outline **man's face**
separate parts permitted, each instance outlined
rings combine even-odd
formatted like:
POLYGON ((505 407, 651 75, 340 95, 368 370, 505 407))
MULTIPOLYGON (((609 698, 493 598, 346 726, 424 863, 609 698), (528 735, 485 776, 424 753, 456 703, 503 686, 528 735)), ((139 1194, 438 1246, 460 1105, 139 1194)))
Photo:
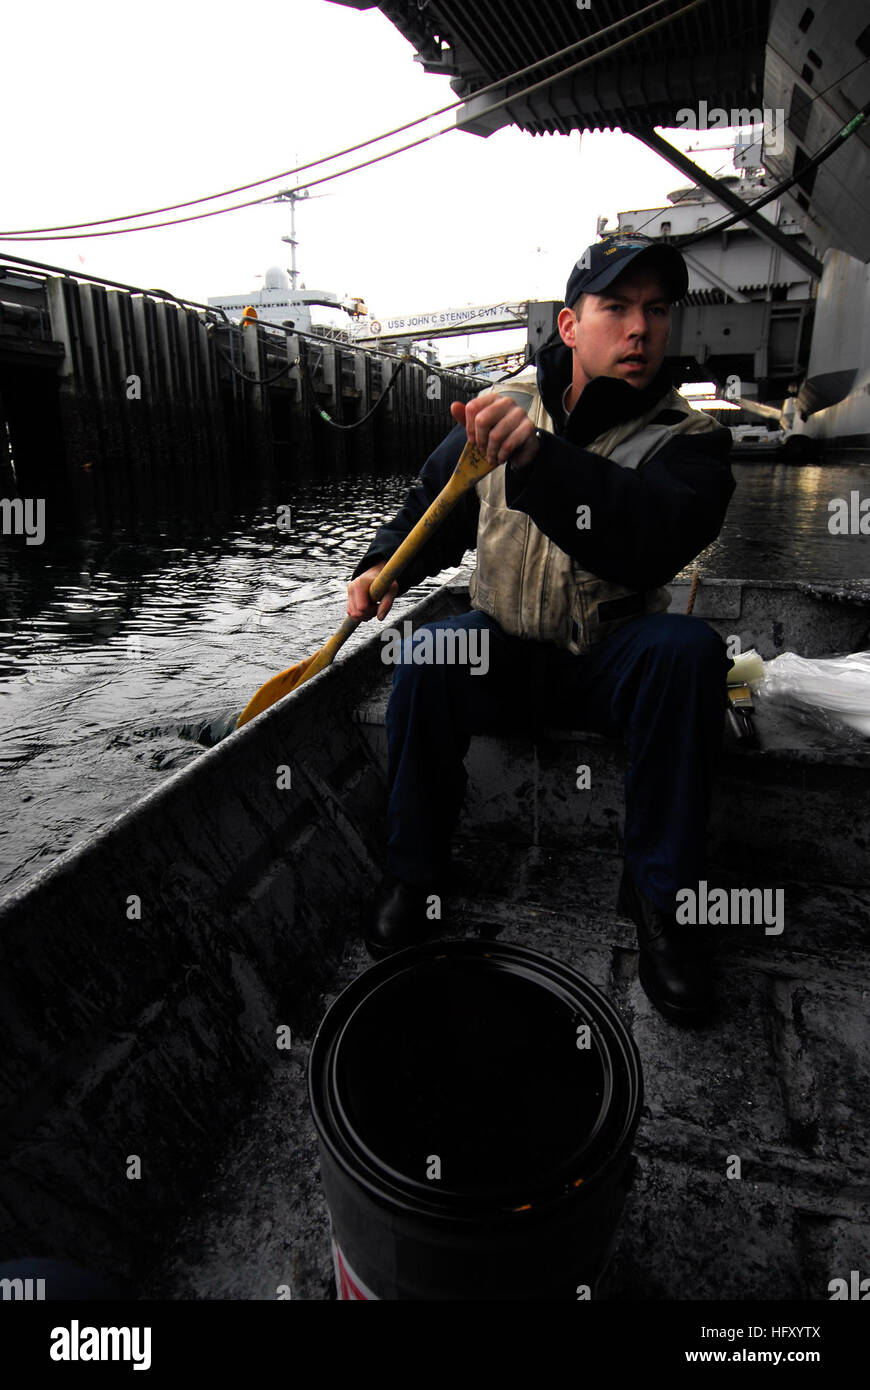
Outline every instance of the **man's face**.
POLYGON ((654 271, 631 267, 599 294, 587 294, 581 303, 579 320, 573 309, 562 309, 558 320, 560 333, 564 342, 573 350, 573 385, 581 392, 590 380, 600 376, 621 378, 639 389, 650 384, 661 368, 670 332, 671 321, 670 306, 663 281, 654 271))

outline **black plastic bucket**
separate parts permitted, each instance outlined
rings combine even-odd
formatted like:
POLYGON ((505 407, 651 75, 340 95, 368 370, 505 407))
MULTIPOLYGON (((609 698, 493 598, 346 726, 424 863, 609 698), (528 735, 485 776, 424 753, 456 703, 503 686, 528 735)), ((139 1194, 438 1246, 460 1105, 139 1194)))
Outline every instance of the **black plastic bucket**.
POLYGON ((642 1106, 642 1077, 638 1050, 615 1009, 593 984, 555 960, 520 946, 471 940, 432 942, 394 955, 357 978, 332 1004, 314 1039, 309 1066, 309 1097, 320 1140, 321 1171, 331 1222, 339 1299, 573 1299, 596 1296, 612 1247, 629 1180, 631 1148, 642 1106))

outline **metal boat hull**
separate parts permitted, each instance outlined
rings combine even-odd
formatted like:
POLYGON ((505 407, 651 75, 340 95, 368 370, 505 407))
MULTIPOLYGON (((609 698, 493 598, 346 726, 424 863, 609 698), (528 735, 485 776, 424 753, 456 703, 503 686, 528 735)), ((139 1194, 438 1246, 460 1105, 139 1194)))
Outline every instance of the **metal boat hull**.
MULTIPOLYGON (((113 1275, 137 1279, 157 1259, 180 1212, 197 1198, 214 1157, 282 1057, 275 1040, 282 1024, 306 1037, 344 969, 364 964, 358 942, 367 902, 381 871, 385 796, 383 711, 388 673, 377 636, 177 774, 84 847, 66 854, 0 907, 3 1150, 0 1201, 6 1258, 37 1253, 61 1255, 113 1275), (143 1181, 127 1176, 131 1154, 142 1159, 143 1181), (290 769, 290 787, 279 788, 279 769, 290 769)), ((577 958, 577 917, 589 923, 585 948, 593 978, 616 951, 625 970, 632 938, 605 901, 619 867, 622 757, 618 744, 564 729, 530 740, 474 739, 470 757, 471 786, 457 853, 482 891, 482 906, 463 893, 465 929, 502 931, 510 923, 547 924, 540 949, 577 958), (583 761, 595 767, 594 794, 570 794, 564 768, 583 761), (521 862, 533 897, 505 902, 498 888, 521 862), (593 866, 607 887, 578 902, 577 865, 593 866), (571 888, 557 868, 571 863, 571 888)), ((866 935, 870 850, 865 808, 869 754, 856 748, 811 747, 801 729, 785 727, 760 754, 725 753, 711 832, 713 861, 737 883, 802 881, 840 901, 850 932, 866 935)), ((700 588, 695 613, 768 657, 788 648, 809 656, 857 649, 867 643, 867 595, 860 587, 709 582, 700 588)), ((445 586, 413 609, 415 624, 467 606, 465 589, 445 586)), ((680 611, 687 588, 674 585, 680 611)))

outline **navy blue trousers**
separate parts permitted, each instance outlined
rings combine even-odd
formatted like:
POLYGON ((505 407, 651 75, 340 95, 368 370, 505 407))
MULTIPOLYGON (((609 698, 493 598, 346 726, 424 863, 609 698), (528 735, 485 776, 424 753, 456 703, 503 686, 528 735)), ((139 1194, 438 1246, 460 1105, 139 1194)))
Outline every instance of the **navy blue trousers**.
POLYGON ((696 884, 704 875, 705 834, 712 783, 722 740, 729 662, 722 639, 700 619, 674 614, 643 615, 625 622, 588 654, 577 657, 550 644, 509 637, 487 614, 476 611, 428 625, 432 628, 488 628, 488 671, 474 674, 469 664, 413 664, 411 642, 403 645, 403 664, 397 665, 386 717, 389 754, 388 870, 407 882, 428 886, 442 882, 449 866, 451 836, 461 809, 467 779, 464 762, 472 733, 533 733, 547 724, 623 737, 628 758, 625 780, 625 861, 640 891, 658 908, 673 912, 676 890, 696 884))

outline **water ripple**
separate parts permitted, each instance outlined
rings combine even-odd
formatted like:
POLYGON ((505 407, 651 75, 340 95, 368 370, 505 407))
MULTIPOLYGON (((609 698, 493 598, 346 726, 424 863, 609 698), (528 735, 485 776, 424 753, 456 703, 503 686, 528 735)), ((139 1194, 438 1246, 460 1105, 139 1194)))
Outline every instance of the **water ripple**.
MULTIPOLYGON (((347 579, 381 521, 396 512, 411 478, 358 477, 298 483, 285 489, 292 526, 279 530, 277 507, 262 507, 221 537, 193 536, 190 545, 95 533, 63 553, 21 557, 21 551, 0 550, 0 753, 6 814, 0 821, 0 889, 4 894, 62 850, 92 834, 177 767, 203 754, 198 740, 212 723, 228 720, 270 676, 312 653, 342 623, 347 579)), ((721 535, 698 560, 703 575, 714 577, 827 579, 867 577, 870 541, 865 537, 830 537, 827 502, 865 484, 869 472, 855 461, 834 468, 799 468, 749 463, 735 466, 738 487, 721 535)))

